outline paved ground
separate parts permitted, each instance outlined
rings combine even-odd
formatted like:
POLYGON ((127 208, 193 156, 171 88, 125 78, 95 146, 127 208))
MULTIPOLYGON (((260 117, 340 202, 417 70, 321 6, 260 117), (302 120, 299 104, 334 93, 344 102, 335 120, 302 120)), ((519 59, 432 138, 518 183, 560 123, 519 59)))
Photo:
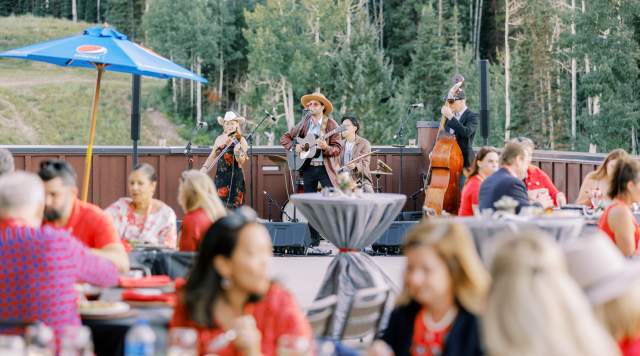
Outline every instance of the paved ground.
MULTIPOLYGON (((287 288, 293 292, 299 304, 303 307, 310 305, 319 289, 328 266, 335 255, 331 256, 319 257, 303 256, 305 257, 274 257, 271 272, 275 279, 284 284, 287 288)), ((398 286, 402 286, 402 274, 404 267, 405 261, 404 257, 380 256, 374 257, 374 259, 380 266, 398 286)))

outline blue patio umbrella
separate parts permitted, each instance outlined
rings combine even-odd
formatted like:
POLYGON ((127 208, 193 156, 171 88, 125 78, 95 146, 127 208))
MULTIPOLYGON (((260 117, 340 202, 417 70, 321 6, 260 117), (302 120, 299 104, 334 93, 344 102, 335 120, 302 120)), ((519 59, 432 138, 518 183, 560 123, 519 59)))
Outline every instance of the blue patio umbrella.
POLYGON ((92 155, 100 90, 101 79, 104 71, 112 71, 165 79, 176 77, 207 83, 205 79, 142 46, 128 40, 127 36, 108 26, 100 26, 86 29, 83 34, 37 44, 0 53, 0 57, 24 59, 45 62, 67 67, 80 67, 97 69, 97 79, 92 107, 90 136, 86 156, 82 190, 82 200, 87 201, 89 180, 91 173, 92 155))

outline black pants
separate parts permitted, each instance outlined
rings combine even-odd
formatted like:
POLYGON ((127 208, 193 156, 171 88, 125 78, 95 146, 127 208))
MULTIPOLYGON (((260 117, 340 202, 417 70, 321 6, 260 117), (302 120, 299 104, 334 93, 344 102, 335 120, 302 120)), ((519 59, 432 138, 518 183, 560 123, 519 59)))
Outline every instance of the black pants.
MULTIPOLYGON (((313 193, 317 192, 318 183, 320 183, 322 187, 332 187, 332 184, 326 170, 324 166, 313 166, 309 165, 303 172, 304 192, 307 193, 313 193)), ((320 234, 310 225, 309 225, 311 241, 311 246, 318 246, 320 242, 320 234)))

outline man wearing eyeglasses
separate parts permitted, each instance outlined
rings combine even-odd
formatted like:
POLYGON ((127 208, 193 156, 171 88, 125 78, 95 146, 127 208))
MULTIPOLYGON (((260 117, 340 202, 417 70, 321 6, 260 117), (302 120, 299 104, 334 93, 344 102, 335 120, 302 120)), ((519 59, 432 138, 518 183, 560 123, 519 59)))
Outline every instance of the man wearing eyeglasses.
MULTIPOLYGON (((321 93, 312 93, 301 97, 301 105, 310 112, 300 123, 292 128, 281 137, 280 144, 287 150, 295 149, 297 154, 303 150, 300 144, 294 144, 294 140, 298 137, 303 138, 311 134, 319 137, 337 128, 337 122, 329 116, 333 109, 332 103, 321 93)), ((340 134, 336 132, 326 140, 321 139, 317 141, 319 152, 299 169, 303 179, 305 192, 316 192, 318 184, 324 187, 337 186, 337 173, 340 164, 339 160, 342 149, 340 134)), ((320 245, 320 235, 310 226, 312 247, 320 245)))
MULTIPOLYGON (((478 114, 471 111, 467 108, 466 103, 464 90, 460 88, 457 91, 449 92, 446 99, 446 103, 442 108, 441 113, 445 116, 447 120, 445 125, 445 129, 455 136, 458 144, 462 152, 464 163, 464 169, 468 169, 471 165, 475 156, 473 149, 473 142, 478 124, 478 114)), ((464 183, 465 178, 464 173, 461 177, 460 188, 461 190, 464 183)))

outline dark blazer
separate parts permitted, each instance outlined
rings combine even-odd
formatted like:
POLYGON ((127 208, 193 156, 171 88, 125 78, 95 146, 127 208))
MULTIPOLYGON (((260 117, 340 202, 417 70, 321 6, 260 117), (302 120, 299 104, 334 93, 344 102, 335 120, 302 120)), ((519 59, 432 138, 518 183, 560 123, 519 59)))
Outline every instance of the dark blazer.
POLYGON ((479 115, 471 111, 467 108, 458 121, 454 118, 450 120, 446 120, 445 128, 448 133, 450 128, 453 130, 458 144, 462 152, 464 160, 464 168, 470 167, 475 156, 473 149, 473 143, 479 119, 479 115))
POLYGON ((479 210, 490 209, 495 210, 493 204, 504 196, 506 195, 511 197, 516 200, 519 204, 515 211, 518 213, 522 207, 530 205, 526 187, 524 183, 516 177, 515 177, 505 168, 501 168, 483 181, 480 187, 479 196, 479 210))
MULTIPOLYGON (((459 311, 450 331, 446 337, 442 356, 483 356, 484 352, 481 340, 479 322, 475 316, 459 306, 459 311)), ((392 311, 387 328, 383 333, 380 339, 386 342, 392 349, 396 356, 411 356, 411 350, 415 319, 421 307, 417 302, 413 301, 407 305, 398 307, 392 311)))

